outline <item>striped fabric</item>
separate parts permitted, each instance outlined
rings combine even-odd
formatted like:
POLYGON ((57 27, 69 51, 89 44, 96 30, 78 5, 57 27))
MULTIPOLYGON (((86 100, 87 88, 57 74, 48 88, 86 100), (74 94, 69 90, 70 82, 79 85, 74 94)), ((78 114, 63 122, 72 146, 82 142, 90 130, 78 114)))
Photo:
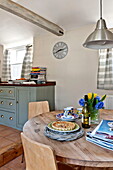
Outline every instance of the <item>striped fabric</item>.
POLYGON ((11 79, 11 71, 10 58, 10 51, 9 50, 5 50, 4 56, 3 59, 2 72, 2 79, 1 77, 2 81, 7 81, 11 79))
POLYGON ((21 78, 24 78, 29 79, 30 78, 30 74, 32 67, 32 46, 26 46, 26 53, 24 58, 22 67, 21 78))
POLYGON ((113 90, 113 49, 101 49, 99 52, 99 64, 98 68, 97 83, 97 87, 98 89, 113 90))

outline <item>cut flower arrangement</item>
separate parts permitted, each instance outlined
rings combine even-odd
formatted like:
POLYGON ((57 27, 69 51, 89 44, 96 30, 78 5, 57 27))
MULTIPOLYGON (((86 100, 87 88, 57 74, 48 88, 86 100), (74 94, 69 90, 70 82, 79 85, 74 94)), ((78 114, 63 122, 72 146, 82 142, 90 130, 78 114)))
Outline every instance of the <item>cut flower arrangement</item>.
MULTIPOLYGON (((88 96, 87 99, 87 107, 89 114, 90 112, 91 119, 91 123, 96 123, 97 122, 98 123, 99 119, 98 115, 99 117, 99 109, 103 109, 104 107, 104 101, 103 103, 104 99, 105 101, 106 95, 104 95, 101 97, 100 97, 95 93, 88 93, 87 96, 88 96)), ((79 100, 79 104, 83 107, 84 107, 85 101, 83 98, 79 100)))

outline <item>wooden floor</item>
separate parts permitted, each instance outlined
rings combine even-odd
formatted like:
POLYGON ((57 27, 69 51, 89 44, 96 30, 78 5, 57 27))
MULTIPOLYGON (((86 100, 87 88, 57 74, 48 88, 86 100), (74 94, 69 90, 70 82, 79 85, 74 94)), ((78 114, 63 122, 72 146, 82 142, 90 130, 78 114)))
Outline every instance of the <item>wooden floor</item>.
POLYGON ((0 170, 25 170, 25 160, 23 164, 22 162, 21 164, 22 156, 20 156, 18 157, 6 164, 0 168, 0 170))
POLYGON ((2 125, 0 125, 0 167, 1 167, 10 161, 22 154, 23 150, 21 141, 20 134, 21 132, 18 130, 2 125))

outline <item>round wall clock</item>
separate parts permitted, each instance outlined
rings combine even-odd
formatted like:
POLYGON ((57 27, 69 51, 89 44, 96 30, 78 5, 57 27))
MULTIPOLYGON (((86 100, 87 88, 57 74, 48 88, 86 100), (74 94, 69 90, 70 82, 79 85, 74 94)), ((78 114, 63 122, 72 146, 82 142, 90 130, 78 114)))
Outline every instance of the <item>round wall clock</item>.
POLYGON ((57 59, 61 59, 65 57, 67 55, 68 51, 68 47, 66 43, 62 42, 58 42, 54 45, 53 50, 53 54, 57 59))

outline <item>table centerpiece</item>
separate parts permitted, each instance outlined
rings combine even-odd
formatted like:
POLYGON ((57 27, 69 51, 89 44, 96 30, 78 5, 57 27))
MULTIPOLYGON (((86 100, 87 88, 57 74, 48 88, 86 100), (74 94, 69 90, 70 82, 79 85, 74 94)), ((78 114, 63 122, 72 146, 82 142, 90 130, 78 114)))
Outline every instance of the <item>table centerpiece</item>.
MULTIPOLYGON (((104 101, 103 103, 104 99, 105 101, 106 95, 101 96, 103 97, 98 96, 98 94, 94 93, 88 93, 87 96, 88 96, 87 99, 87 105, 88 109, 87 107, 89 114, 90 112, 91 122, 93 124, 98 124, 99 122, 99 109, 103 109, 104 107, 104 101)), ((84 107, 85 101, 83 98, 79 100, 79 104, 83 107, 84 107)))

